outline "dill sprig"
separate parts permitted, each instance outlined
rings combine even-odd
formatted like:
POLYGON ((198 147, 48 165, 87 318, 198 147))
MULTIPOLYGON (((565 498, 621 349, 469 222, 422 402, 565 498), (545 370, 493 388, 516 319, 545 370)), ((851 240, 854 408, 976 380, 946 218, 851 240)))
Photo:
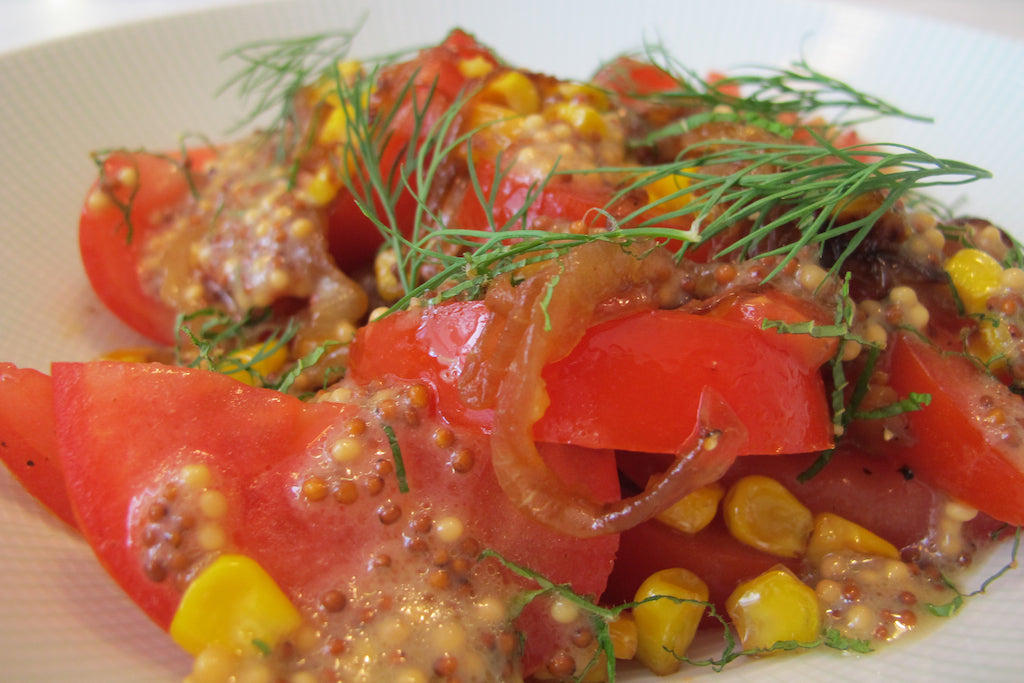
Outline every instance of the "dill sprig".
POLYGON ((703 607, 711 618, 717 621, 722 628, 724 647, 718 656, 705 659, 694 659, 679 653, 672 653, 679 661, 696 666, 708 666, 719 672, 729 664, 744 656, 753 656, 776 652, 812 649, 820 647, 863 653, 871 652, 870 642, 844 637, 837 629, 826 629, 818 639, 811 641, 779 641, 766 648, 741 648, 729 622, 718 610, 714 603, 669 595, 652 595, 641 600, 610 607, 602 606, 572 590, 568 584, 557 584, 538 572, 509 560, 493 550, 485 549, 480 553, 480 559, 493 558, 513 573, 536 584, 537 588, 523 591, 516 599, 510 612, 513 619, 531 602, 544 595, 554 595, 576 606, 590 616, 597 643, 597 651, 583 671, 578 674, 576 680, 582 680, 593 667, 597 665, 601 654, 605 656, 605 674, 609 683, 616 681, 614 648, 609 625, 625 611, 649 602, 664 600, 678 604, 692 604, 703 607))
POLYGON ((671 76, 679 87, 649 94, 629 93, 631 97, 665 102, 679 106, 715 110, 722 114, 735 113, 756 115, 743 117, 748 121, 778 122, 789 114, 805 117, 829 114, 831 123, 850 125, 886 117, 896 117, 930 123, 932 118, 908 112, 878 97, 862 91, 846 82, 815 69, 803 58, 781 68, 761 65, 750 66, 712 80, 703 77, 675 57, 663 43, 649 43, 644 46, 642 57, 671 76), (860 113, 856 118, 847 118, 853 112, 860 113))
POLYGON ((687 180, 683 187, 661 199, 662 203, 685 197, 686 205, 653 218, 643 218, 651 207, 644 207, 621 219, 625 223, 642 219, 641 225, 688 216, 699 230, 697 245, 707 242, 740 222, 749 222, 750 228, 715 256, 724 256, 735 252, 746 254, 782 228, 795 228, 796 238, 759 254, 783 257, 768 277, 774 276, 806 246, 819 246, 826 241, 845 235, 848 243, 832 267, 836 272, 868 235, 877 221, 904 198, 918 194, 922 188, 944 185, 960 185, 991 176, 990 172, 970 164, 936 157, 914 147, 892 144, 837 147, 819 133, 813 133, 817 146, 782 142, 756 142, 724 139, 703 142, 686 149, 683 160, 652 168, 623 189, 622 195, 670 174, 687 180), (849 221, 842 220, 842 210, 858 198, 878 192, 879 200, 869 213, 849 221), (738 169, 726 175, 714 169, 723 167, 738 169))
MULTIPOLYGON (((527 263, 531 254, 550 254, 554 241, 538 238, 513 248, 514 233, 529 227, 529 205, 543 194, 546 182, 556 174, 597 173, 622 178, 622 192, 594 211, 605 212, 624 195, 668 175, 686 178, 685 188, 620 219, 614 227, 655 229, 663 239, 683 239, 692 249, 738 224, 746 224, 742 235, 717 255, 749 255, 785 227, 787 237, 759 255, 780 257, 772 277, 805 247, 820 248, 825 241, 842 238, 846 244, 831 267, 836 272, 865 239, 878 219, 900 202, 913 200, 923 188, 939 185, 958 185, 991 176, 987 171, 966 163, 935 157, 922 150, 898 144, 838 146, 814 126, 806 127, 813 144, 790 142, 780 130, 813 113, 834 112, 838 121, 856 112, 859 120, 892 116, 927 121, 815 69, 803 59, 784 69, 765 67, 711 82, 682 66, 661 46, 647 46, 648 59, 675 75, 680 88, 651 96, 694 108, 689 115, 652 135, 668 135, 699 122, 695 117, 735 115, 776 135, 767 141, 717 140, 694 144, 675 161, 657 166, 563 170, 557 168, 535 184, 521 209, 501 226, 494 219, 495 190, 513 165, 499 156, 490 194, 482 189, 473 156, 473 138, 485 128, 460 132, 463 109, 474 93, 466 92, 436 115, 436 88, 413 87, 411 80, 393 99, 395 107, 371 110, 370 102, 376 76, 397 57, 378 59, 368 75, 349 83, 337 67, 339 53, 348 54, 352 31, 288 41, 269 41, 245 46, 231 53, 245 60, 248 67, 228 83, 257 100, 247 122, 285 100, 282 111, 288 114, 287 100, 313 75, 332 77, 347 123, 347 136, 336 170, 364 213, 371 218, 395 255, 398 280, 406 294, 399 306, 431 289, 469 291, 489 277, 488 264, 507 266, 510 251, 527 263), (445 217, 436 213, 441 167, 452 154, 464 150, 471 187, 489 218, 478 232, 447 230, 445 217), (384 152, 395 133, 391 125, 403 105, 411 112, 411 139, 389 168, 383 168, 384 152), (856 199, 876 192, 880 199, 868 214, 843 221, 841 211, 856 199), (399 226, 398 203, 403 194, 411 194, 416 208, 412 225, 399 226), (653 216, 651 209, 674 198, 686 198, 685 206, 653 216), (664 228, 666 222, 681 218, 691 221, 695 231, 664 228), (487 231, 508 233, 502 239, 488 239, 487 231), (445 274, 421 279, 424 271, 445 274)), ((575 242, 627 237, 614 230, 585 235, 575 242)), ((649 137, 633 142, 648 145, 649 137)))
POLYGON ((297 92, 321 75, 334 64, 347 56, 353 41, 365 20, 365 16, 354 28, 326 32, 294 38, 252 41, 238 46, 223 55, 222 60, 235 59, 243 61, 244 66, 228 79, 218 91, 218 95, 233 89, 242 101, 249 103, 250 109, 234 126, 235 131, 259 120, 270 111, 275 115, 266 124, 270 130, 278 131, 295 120, 294 98, 297 92))

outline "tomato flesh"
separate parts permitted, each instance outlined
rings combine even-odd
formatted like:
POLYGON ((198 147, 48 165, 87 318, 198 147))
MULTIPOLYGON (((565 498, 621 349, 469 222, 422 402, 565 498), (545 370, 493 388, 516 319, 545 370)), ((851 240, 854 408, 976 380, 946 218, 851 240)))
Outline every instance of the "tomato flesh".
MULTIPOLYGON (((177 607, 181 588, 169 580, 155 580, 144 565, 149 507, 167 480, 187 465, 206 464, 227 505, 220 523, 226 534, 226 550, 243 553, 260 563, 299 608, 315 614, 324 591, 345 585, 353 601, 381 590, 400 590, 386 576, 419 576, 420 564, 431 568, 431 552, 419 553, 413 543, 418 515, 462 519, 476 549, 490 548, 508 560, 540 572, 557 583, 570 583, 577 592, 596 596, 603 592, 618 544, 617 535, 588 540, 565 537, 518 512, 502 494, 489 463, 487 434, 462 428, 454 433, 459 447, 471 453, 473 465, 464 472, 454 471, 450 452, 434 443, 438 424, 427 407, 422 420, 392 423, 404 464, 409 491, 401 492, 394 480, 394 454, 371 412, 352 404, 306 403, 279 393, 243 385, 227 377, 199 370, 130 363, 97 362, 82 364, 56 364, 53 371, 59 444, 70 494, 83 533, 108 571, 154 621, 166 629, 177 607), (361 494, 342 505, 332 499, 311 502, 303 497, 303 483, 314 474, 328 479, 324 455, 338 435, 348 434, 352 419, 364 420, 378 459, 352 470, 361 494), (372 571, 381 555, 394 556, 397 575, 372 571), (366 477, 378 476, 385 481, 375 494, 366 477)), ((618 482, 613 453, 550 445, 542 451, 552 469, 568 479, 586 482, 596 496, 607 501, 618 497, 618 482)), ((551 653, 534 642, 531 666, 551 653)), ((481 576, 502 576, 499 568, 481 569, 481 576)), ((508 574, 506 580, 518 587, 520 581, 508 574)))
POLYGON ((1024 403, 999 381, 982 373, 964 357, 946 353, 902 333, 894 341, 889 362, 889 384, 902 399, 912 392, 930 394, 930 404, 887 422, 896 439, 880 439, 881 425, 877 422, 857 432, 863 438, 866 433, 870 446, 892 458, 922 480, 997 519, 1015 525, 1024 524, 1024 499, 1019 492, 1024 489, 1024 403))
POLYGON ((130 207, 129 221, 119 206, 99 193, 100 181, 94 184, 84 205, 79 220, 79 245, 82 261, 93 290, 108 309, 134 330, 156 342, 173 344, 176 311, 161 301, 148 290, 140 275, 139 263, 145 244, 159 225, 162 216, 190 199, 190 186, 187 173, 200 168, 215 153, 209 149, 189 150, 186 165, 171 156, 142 153, 119 152, 112 154, 104 161, 102 177, 112 184, 127 176, 133 180, 110 190, 117 202, 130 207))
POLYGON ((68 497, 63 472, 57 449, 56 427, 53 407, 53 390, 51 377, 32 369, 19 368, 9 363, 0 363, 0 458, 25 489, 55 515, 71 526, 77 526, 68 497))
MULTIPOLYGON (((704 385, 718 390, 750 432, 750 453, 806 452, 831 446, 832 432, 822 381, 816 370, 794 361, 789 353, 765 341, 766 333, 746 324, 676 311, 653 311, 593 326, 568 357, 550 364, 543 373, 551 405, 533 428, 536 440, 589 447, 673 453, 694 428, 699 397, 704 385)), ((445 414, 462 423, 489 424, 491 411, 466 409, 459 398, 457 379, 467 348, 480 333, 490 314, 480 301, 435 306, 424 312, 398 313, 362 328, 350 352, 350 375, 358 384, 389 376, 426 381, 436 388, 445 414)))

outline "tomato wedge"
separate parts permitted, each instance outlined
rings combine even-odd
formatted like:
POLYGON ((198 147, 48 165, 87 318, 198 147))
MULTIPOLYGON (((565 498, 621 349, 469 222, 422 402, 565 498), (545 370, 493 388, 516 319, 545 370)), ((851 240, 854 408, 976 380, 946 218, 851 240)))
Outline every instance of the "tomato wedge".
MULTIPOLYGON (((305 615, 318 615, 325 594, 344 589, 354 619, 362 608, 380 610, 379 595, 407 596, 433 590, 440 601, 489 590, 521 591, 522 582, 492 560, 476 560, 484 547, 587 595, 602 593, 618 543, 617 535, 585 540, 566 537, 519 513, 503 495, 489 465, 487 435, 477 430, 453 430, 438 422, 421 391, 403 395, 404 387, 386 386, 365 406, 334 403, 304 403, 276 392, 249 387, 224 376, 199 370, 129 363, 95 362, 54 365, 55 400, 60 448, 71 498, 84 534, 105 567, 155 622, 166 628, 175 613, 183 586, 203 564, 201 529, 209 522, 185 473, 201 466, 209 470, 208 485, 225 502, 215 520, 224 543, 216 551, 241 553, 259 562, 305 615), (453 525, 459 519, 464 532, 443 547, 438 526, 453 525), (452 574, 450 582, 428 583, 441 566, 452 574), (396 448, 400 454, 408 491, 402 492, 396 448), (452 565, 439 564, 439 552, 449 553, 452 565), (392 428, 394 446, 384 428, 392 428)), ((618 498, 618 483, 613 454, 557 445, 544 451, 553 469, 568 479, 583 482, 602 500, 618 498)), ((535 640, 531 650, 534 663, 551 654, 535 640)), ((535 628, 551 628, 546 617, 535 628)), ((357 621, 343 628, 360 629, 357 621)))
POLYGON ((189 150, 186 162, 182 163, 179 156, 148 153, 116 152, 105 158, 100 179, 92 187, 82 209, 79 224, 79 246, 84 268, 94 291, 108 309, 137 332, 160 343, 174 343, 174 324, 176 312, 149 292, 140 278, 139 262, 146 240, 151 237, 169 211, 190 199, 190 182, 187 174, 201 168, 214 154, 211 149, 189 150), (127 219, 121 207, 97 191, 103 189, 124 207, 131 207, 127 219))
MULTIPOLYGON (((705 385, 719 392, 748 429, 751 453, 805 452, 830 447, 832 431, 822 380, 813 361, 810 366, 776 344, 775 333, 763 331, 749 324, 707 316, 665 310, 639 314, 593 326, 569 356, 549 365, 543 374, 551 402, 544 416, 533 426, 536 440, 600 448, 666 453, 673 453, 694 428, 699 397, 705 385)), ((389 376, 423 381, 436 387, 443 413, 456 421, 481 425, 490 424, 490 411, 465 409, 458 396, 458 376, 467 348, 481 332, 490 314, 482 302, 448 304, 389 316, 362 328, 350 352, 350 375, 358 384, 389 376)))
POLYGON ((25 489, 61 520, 72 526, 77 525, 67 494, 62 467, 58 457, 55 418, 53 408, 53 389, 50 377, 33 369, 19 368, 9 363, 0 363, 0 458, 25 489))
POLYGON ((900 334, 894 340, 889 361, 889 384, 902 399, 913 392, 930 394, 930 405, 887 421, 886 425, 897 438, 887 440, 880 437, 882 425, 877 424, 857 432, 876 448, 907 467, 916 477, 999 520, 1015 525, 1024 525, 1024 499, 1018 493, 1024 489, 1024 402, 999 381, 984 374, 965 358, 943 352, 906 334, 900 334))

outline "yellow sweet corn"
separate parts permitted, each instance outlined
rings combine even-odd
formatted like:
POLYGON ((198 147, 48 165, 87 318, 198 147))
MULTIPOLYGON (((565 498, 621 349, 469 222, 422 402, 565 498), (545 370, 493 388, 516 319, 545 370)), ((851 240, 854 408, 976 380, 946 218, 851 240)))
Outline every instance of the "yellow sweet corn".
POLYGON ((706 527, 714 518, 718 509, 718 505, 725 493, 724 487, 719 482, 714 482, 687 495, 668 508, 657 515, 658 520, 682 532, 693 534, 706 527))
POLYGON ((645 185, 649 204, 661 201, 655 209, 660 213, 666 213, 683 210, 692 200, 692 194, 684 191, 690 186, 690 179, 684 174, 672 174, 653 180, 645 185))
POLYGON ((813 525, 813 513, 777 481, 766 476, 752 475, 741 479, 733 484, 722 503, 723 516, 730 533, 742 543, 779 557, 796 557, 804 553, 813 525))
POLYGON ((604 112, 608 111, 610 107, 610 103, 607 94, 600 89, 590 84, 574 82, 559 82, 556 87, 557 94, 562 100, 589 104, 599 111, 604 112))
MULTIPOLYGON (((976 314, 987 313, 987 300, 1001 288, 1004 270, 1001 264, 992 256, 981 249, 962 249, 949 258, 943 266, 947 272, 967 313, 976 314)), ((994 324, 990 319, 983 319, 979 324, 978 335, 970 340, 971 352, 986 361, 1005 352, 1014 343, 1007 324, 994 324)), ((1001 363, 995 363, 994 369, 1000 367, 1001 363)))
POLYGON ((705 609, 704 603, 708 600, 708 587, 702 580, 691 572, 681 568, 672 568, 656 572, 646 579, 637 590, 634 600, 639 603, 633 610, 637 634, 636 658, 656 674, 665 675, 678 670, 680 662, 676 655, 683 655, 691 644, 705 609))
POLYGON ((506 71, 490 81, 485 88, 485 94, 493 101, 505 104, 517 114, 527 114, 539 112, 540 107, 540 97, 537 89, 533 82, 525 75, 518 71, 506 71))
POLYGON ((608 624, 610 638, 616 659, 633 659, 636 655, 638 644, 637 627, 635 619, 630 613, 623 613, 608 624))
POLYGON ((602 137, 606 135, 608 131, 607 125, 601 114, 593 106, 572 102, 560 102, 551 106, 549 110, 551 116, 568 124, 585 136, 602 137))
POLYGON ((196 655, 212 645, 240 653, 259 651, 261 646, 273 647, 286 635, 300 626, 302 622, 300 614, 270 576, 253 560, 243 555, 227 554, 219 557, 193 580, 183 595, 170 627, 170 635, 185 650, 196 655))
POLYGON ((248 346, 231 353, 219 364, 218 371, 245 384, 253 385, 258 376, 267 377, 283 367, 289 356, 286 345, 275 342, 268 342, 248 346))
POLYGON ((485 76, 491 72, 494 67, 493 63, 482 56, 478 55, 471 58, 464 59, 459 62, 458 67, 461 74, 467 78, 477 78, 485 76))
POLYGON ((363 64, 357 60, 343 60, 336 63, 337 76, 332 72, 319 79, 311 91, 312 98, 311 104, 323 102, 336 107, 341 103, 338 94, 338 79, 351 86, 363 72, 363 64))
POLYGON ((343 143, 348 140, 348 123, 355 115, 355 107, 347 101, 344 105, 332 107, 318 133, 317 140, 320 144, 329 145, 343 143))
POLYGON ((334 199, 343 185, 336 177, 329 165, 325 164, 318 169, 317 173, 310 178, 304 189, 303 198, 314 206, 324 207, 334 199))
POLYGON ((805 584, 787 568, 778 566, 738 586, 726 601, 726 609, 745 649, 766 649, 781 641, 811 642, 818 638, 821 631, 821 619, 818 600, 814 590, 805 584))
POLYGON ((842 551, 851 551, 866 555, 880 556, 900 560, 900 553, 894 545, 865 528, 833 513, 822 513, 816 516, 813 531, 809 540, 806 554, 807 560, 816 567, 827 554, 842 551))
POLYGON ((947 260, 944 267, 968 313, 980 313, 985 311, 988 298, 1000 285, 1003 267, 995 258, 983 251, 976 249, 961 249, 947 260))

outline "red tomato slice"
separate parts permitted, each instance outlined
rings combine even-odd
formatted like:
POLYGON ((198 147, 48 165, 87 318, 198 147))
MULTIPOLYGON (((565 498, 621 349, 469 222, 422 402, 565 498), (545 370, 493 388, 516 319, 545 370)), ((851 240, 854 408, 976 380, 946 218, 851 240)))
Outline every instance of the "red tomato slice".
MULTIPOLYGON (((417 145, 428 135, 441 117, 447 113, 460 95, 465 95, 470 80, 459 66, 466 60, 480 59, 494 66, 498 63, 493 53, 464 31, 455 30, 438 46, 424 50, 411 60, 383 69, 373 95, 372 107, 380 118, 389 122, 379 161, 382 176, 393 183, 400 182, 399 168, 405 163, 411 145, 417 145)), ((370 264, 383 239, 379 229, 361 210, 350 191, 342 190, 327 211, 328 239, 331 252, 340 267, 348 273, 370 264)), ((398 196, 395 206, 394 227, 406 234, 412 229, 417 203, 411 191, 403 190, 398 196)), ((381 210, 383 206, 378 197, 378 213, 383 217, 381 210)))
POLYGON ((712 317, 663 310, 640 314, 595 326, 566 358, 550 364, 544 374, 550 400, 549 409, 534 429, 537 439, 648 452, 674 452, 694 427, 700 390, 707 385, 718 391, 748 430, 750 454, 798 452, 828 448, 832 441, 832 429, 822 380, 816 369, 809 371, 790 355, 765 340, 766 333, 746 325, 712 317))
MULTIPOLYGON (((219 522, 229 549, 255 558, 305 614, 316 613, 327 591, 342 587, 353 606, 379 599, 382 591, 402 595, 407 580, 414 590, 436 567, 435 541, 422 520, 462 519, 466 531, 451 551, 464 553, 468 585, 483 591, 497 575, 516 591, 521 585, 491 560, 473 565, 477 552, 485 547, 588 595, 602 593, 619 540, 614 536, 586 540, 565 537, 520 514, 502 493, 489 464, 488 436, 480 431, 451 430, 446 438, 435 435, 440 425, 428 405, 411 418, 400 401, 397 414, 380 398, 375 410, 334 403, 304 403, 276 392, 248 387, 226 377, 202 371, 153 365, 100 362, 53 366, 60 444, 71 496, 85 536, 114 578, 157 623, 167 628, 181 595, 176 583, 190 571, 188 549, 196 542, 190 530, 206 523, 187 502, 195 494, 175 478, 183 466, 200 463, 209 467, 212 485, 227 502, 219 522), (393 454, 380 415, 389 415, 405 469, 409 492, 399 491, 393 454), (359 433, 364 455, 338 466, 332 447, 359 433), (175 532, 183 563, 164 562, 165 576, 154 574, 149 558, 159 558, 175 532), (331 492, 320 499, 303 493, 311 477, 318 477, 331 492), (181 526, 180 519, 190 513, 193 525, 181 526), (396 571, 377 571, 393 560, 396 571)), ((563 476, 592 486, 594 495, 613 500, 619 493, 613 454, 560 446, 545 452, 553 468, 563 476)))
MULTIPOLYGON (((143 335, 160 343, 173 344, 176 312, 153 296, 141 282, 138 264, 144 245, 160 222, 161 214, 189 200, 190 192, 186 168, 172 157, 146 153, 117 152, 108 156, 103 165, 103 177, 111 186, 110 191, 117 201, 130 207, 130 228, 121 209, 111 201, 95 200, 100 181, 94 184, 82 209, 79 226, 79 246, 84 267, 93 289, 106 307, 125 323, 143 335), (126 176, 131 178, 127 183, 119 184, 126 176)), ((199 169, 214 153, 209 148, 189 151, 187 165, 193 169, 199 169)))
MULTIPOLYGON (((705 385, 717 389, 748 429, 752 453, 804 452, 828 448, 832 441, 832 428, 822 380, 816 371, 770 341, 776 333, 762 331, 746 324, 676 311, 653 311, 594 326, 569 356, 549 365, 544 374, 551 405, 533 429, 536 440, 587 446, 672 454, 693 429, 699 397, 705 385)), ((482 301, 452 304, 390 316, 362 328, 350 351, 350 377, 361 384, 386 375, 424 381, 436 387, 443 413, 454 421, 489 425, 491 412, 465 409, 459 399, 457 382, 466 349, 480 333, 489 315, 482 301)))
POLYGON ((603 67, 594 77, 594 83, 624 96, 635 95, 648 95, 680 90, 680 84, 672 75, 659 66, 630 57, 620 57, 603 67))
POLYGON ((33 369, 20 369, 9 363, 0 363, 0 458, 25 489, 60 519, 72 526, 76 524, 64 481, 63 469, 58 457, 55 418, 53 408, 53 389, 50 377, 33 369))
MULTIPOLYGON (((913 392, 930 394, 931 403, 919 410, 906 413, 887 423, 897 438, 889 440, 868 437, 877 448, 929 484, 999 520, 1015 525, 1024 525, 1024 441, 1024 402, 1004 385, 983 373, 963 357, 946 354, 908 335, 898 335, 893 343, 889 367, 890 385, 902 398, 913 392)), ((871 428, 876 437, 882 431, 876 422, 871 428)))
POLYGON ((529 201, 526 224, 533 227, 538 225, 538 219, 549 219, 565 221, 586 221, 588 225, 602 225, 607 221, 598 211, 608 206, 615 188, 602 188, 586 181, 574 180, 567 176, 553 178, 542 188, 535 178, 509 174, 502 177, 497 189, 493 188, 495 177, 495 168, 492 162, 476 161, 474 169, 484 198, 493 205, 489 215, 476 191, 467 183, 460 207, 456 213, 455 222, 462 227, 477 229, 503 228, 518 229, 523 227, 521 214, 514 223, 513 219, 529 201))

